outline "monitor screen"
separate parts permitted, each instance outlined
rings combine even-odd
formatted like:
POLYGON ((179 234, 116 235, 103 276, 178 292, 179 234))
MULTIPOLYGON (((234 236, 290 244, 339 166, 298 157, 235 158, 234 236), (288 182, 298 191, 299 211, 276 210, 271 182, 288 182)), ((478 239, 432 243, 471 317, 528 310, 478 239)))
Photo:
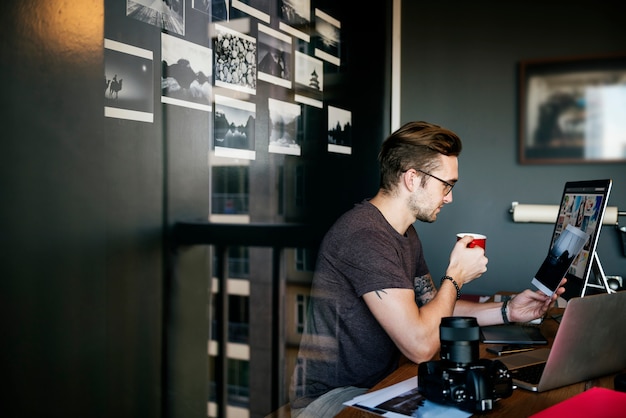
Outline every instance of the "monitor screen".
POLYGON ((567 277, 566 291, 563 297, 567 300, 573 297, 594 293, 588 290, 594 287, 586 287, 587 281, 595 283, 596 278, 590 275, 593 265, 594 256, 612 184, 610 178, 601 180, 573 181, 565 184, 547 256, 532 282, 537 287, 546 293, 550 293, 557 289, 561 277, 567 277))

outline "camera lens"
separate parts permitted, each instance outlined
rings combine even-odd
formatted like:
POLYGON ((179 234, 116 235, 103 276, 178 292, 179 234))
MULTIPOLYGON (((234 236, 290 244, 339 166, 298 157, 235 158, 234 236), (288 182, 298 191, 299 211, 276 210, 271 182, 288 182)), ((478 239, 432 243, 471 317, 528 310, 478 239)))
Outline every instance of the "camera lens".
POLYGON ((475 317, 445 317, 441 319, 440 330, 440 339, 441 343, 440 356, 442 360, 447 360, 459 366, 464 366, 479 360, 479 341, 480 335, 478 323, 475 317))

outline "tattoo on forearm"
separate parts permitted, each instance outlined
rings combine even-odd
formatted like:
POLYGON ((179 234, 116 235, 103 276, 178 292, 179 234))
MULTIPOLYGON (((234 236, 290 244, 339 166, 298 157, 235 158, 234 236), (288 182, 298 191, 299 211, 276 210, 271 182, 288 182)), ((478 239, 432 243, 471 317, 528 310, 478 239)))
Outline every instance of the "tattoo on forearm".
POLYGON ((378 299, 382 299, 382 297, 380 293, 382 293, 386 294, 387 293, 383 290, 377 290, 375 291, 376 295, 380 298, 378 299))
POLYGON ((422 307, 430 301, 435 297, 437 291, 430 274, 426 274, 426 275, 414 278, 414 283, 415 299, 418 307, 422 307))

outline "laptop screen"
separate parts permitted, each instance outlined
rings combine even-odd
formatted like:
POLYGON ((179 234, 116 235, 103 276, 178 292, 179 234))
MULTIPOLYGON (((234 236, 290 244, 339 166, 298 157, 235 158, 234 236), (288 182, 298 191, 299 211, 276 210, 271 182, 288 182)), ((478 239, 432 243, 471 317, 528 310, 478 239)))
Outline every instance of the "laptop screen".
POLYGON ((573 297, 591 294, 586 286, 587 280, 595 279, 589 276, 593 266, 593 260, 612 184, 610 178, 601 180, 572 181, 565 184, 550 244, 548 255, 533 280, 533 284, 545 292, 544 285, 551 290, 555 290, 561 277, 567 277, 566 291, 562 297, 567 300, 573 297))

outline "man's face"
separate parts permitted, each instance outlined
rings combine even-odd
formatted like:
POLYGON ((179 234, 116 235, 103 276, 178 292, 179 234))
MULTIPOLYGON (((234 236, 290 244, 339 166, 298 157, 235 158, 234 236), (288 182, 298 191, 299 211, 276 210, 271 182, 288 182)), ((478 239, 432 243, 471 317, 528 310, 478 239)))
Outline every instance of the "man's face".
POLYGON ((409 199, 409 208, 417 220, 431 223, 435 221, 439 212, 444 205, 452 202, 452 191, 446 194, 446 191, 450 188, 444 182, 454 185, 458 179, 458 158, 454 156, 442 156, 440 158, 440 166, 436 169, 426 174, 416 171, 415 176, 414 190, 409 199), (426 182, 422 188, 421 184, 421 180, 425 177, 426 182))

